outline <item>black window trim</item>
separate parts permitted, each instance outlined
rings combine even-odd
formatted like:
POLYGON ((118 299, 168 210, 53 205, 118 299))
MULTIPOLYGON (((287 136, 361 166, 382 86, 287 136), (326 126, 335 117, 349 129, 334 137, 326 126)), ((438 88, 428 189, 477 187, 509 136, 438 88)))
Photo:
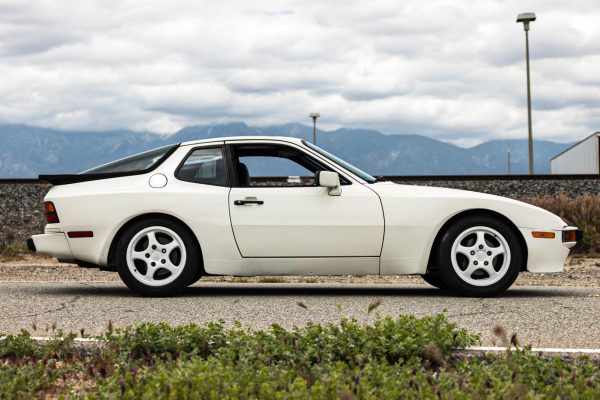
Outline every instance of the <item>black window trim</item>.
POLYGON ((301 153, 310 159, 315 160, 316 163, 325 167, 327 171, 336 172, 340 177, 340 184, 343 186, 353 185, 352 180, 348 178, 322 160, 307 152, 301 147, 288 142, 278 141, 238 141, 225 142, 225 147, 227 147, 228 159, 231 166, 230 170, 231 186, 233 188, 304 188, 319 187, 315 185, 305 186, 307 185, 291 185, 287 186, 275 185, 247 186, 240 186, 238 183, 237 170, 235 167, 235 154, 234 147, 239 146, 264 145, 287 147, 297 151, 301 153))
MULTIPOLYGON (((364 178, 343 166, 344 165, 340 165, 333 160, 318 151, 314 150, 307 144, 307 140, 303 139, 302 138, 301 142, 313 155, 317 155, 318 158, 327 160, 331 163, 335 165, 345 171, 351 175, 360 182, 363 182, 367 184, 371 184, 376 182, 378 180, 374 177, 374 181, 365 180, 364 178)), ((362 170, 363 174, 364 173, 370 176, 371 175, 362 170)), ((346 161, 343 161, 346 163, 352 166, 352 165, 346 161)), ((324 152, 326 150, 321 148, 324 152)), ((358 168, 353 166, 354 168, 358 169, 358 168)), ((334 156, 338 158, 340 157, 334 156)), ((317 147, 316 145, 313 146, 317 147)))
POLYGON ((230 167, 226 156, 225 147, 224 143, 217 144, 213 143, 203 145, 199 145, 191 148, 183 158, 177 167, 174 174, 175 179, 180 181, 192 183, 202 185, 222 187, 231 187, 230 167), (210 149, 212 148, 220 148, 223 156, 223 160, 225 168, 225 175, 226 181, 224 185, 215 184, 193 181, 194 180, 183 179, 178 176, 180 170, 191 155, 194 151, 202 149, 210 149))
POLYGON ((229 187, 237 187, 238 178, 237 173, 237 169, 235 168, 234 157, 232 147, 229 143, 224 143, 224 151, 225 159, 227 166, 229 185, 229 187), (234 186, 234 182, 237 185, 234 186))

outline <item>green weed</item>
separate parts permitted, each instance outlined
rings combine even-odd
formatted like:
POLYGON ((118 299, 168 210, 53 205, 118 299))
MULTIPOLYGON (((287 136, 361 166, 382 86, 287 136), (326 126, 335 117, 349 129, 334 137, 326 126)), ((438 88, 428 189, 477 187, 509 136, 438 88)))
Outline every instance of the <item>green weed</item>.
POLYGON ((261 283, 286 283, 287 281, 286 279, 279 277, 273 277, 265 276, 267 277, 263 277, 259 278, 258 282, 261 283))
POLYGON ((0 261, 10 261, 21 260, 25 254, 30 254, 30 252, 25 245, 18 245, 14 244, 10 245, 0 244, 0 261))
MULTIPOLYGON (((76 334, 66 335, 57 331, 57 337, 47 342, 34 342, 26 331, 0 339, 0 398, 69 397, 108 399, 118 398, 127 399, 371 399, 375 398, 512 399, 600 398, 600 370, 597 363, 585 358, 572 359, 544 358, 526 349, 471 357, 458 355, 454 350, 480 343, 480 338, 449 322, 444 314, 421 318, 405 315, 394 318, 377 316, 372 326, 345 318, 338 324, 310 324, 288 330, 274 324, 270 329, 255 331, 244 329, 238 324, 226 329, 224 322, 175 326, 159 323, 146 323, 124 328, 110 327, 97 343, 83 349, 72 342, 76 334)), ((495 334, 508 343, 507 331, 496 327, 495 334)))

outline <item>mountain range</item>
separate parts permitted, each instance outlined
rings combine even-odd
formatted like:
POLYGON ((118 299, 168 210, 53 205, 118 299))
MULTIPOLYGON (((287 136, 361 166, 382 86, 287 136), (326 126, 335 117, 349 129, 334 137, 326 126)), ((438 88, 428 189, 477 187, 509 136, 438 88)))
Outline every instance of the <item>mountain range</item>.
MULTIPOLYGON (((242 123, 230 123, 187 127, 170 135, 163 135, 122 130, 96 132, 84 131, 67 131, 12 124, 0 125, 0 178, 34 178, 41 174, 74 173, 120 158, 171 143, 224 136, 266 135, 288 136, 312 140, 312 127, 296 123, 264 127, 252 127, 242 123)), ((424 136, 407 134, 384 134, 372 130, 343 128, 332 131, 317 130, 317 145, 374 175, 482 175, 507 173, 507 151, 511 150, 511 173, 516 174, 528 173, 527 140, 492 140, 470 148, 464 148, 424 136)), ((550 174, 550 159, 571 145, 536 139, 534 143, 534 165, 536 174, 550 174)))

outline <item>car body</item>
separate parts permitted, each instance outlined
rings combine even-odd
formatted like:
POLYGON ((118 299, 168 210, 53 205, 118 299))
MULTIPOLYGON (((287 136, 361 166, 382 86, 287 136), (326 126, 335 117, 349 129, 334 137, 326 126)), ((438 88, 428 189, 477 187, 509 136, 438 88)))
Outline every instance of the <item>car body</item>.
POLYGON ((76 175, 39 176, 55 185, 45 197, 46 213, 51 215, 44 234, 32 236, 28 243, 31 249, 64 260, 73 260, 83 266, 119 271, 130 288, 145 295, 166 295, 175 293, 204 275, 378 275, 420 274, 436 286, 451 288, 468 295, 493 295, 505 291, 520 271, 560 272, 570 249, 581 236, 581 232, 546 210, 507 198, 467 191, 381 182, 308 142, 289 137, 230 137, 187 142, 159 149, 114 162, 76 175), (172 250, 157 243, 159 251, 152 249, 152 225, 165 243, 174 238, 179 252, 177 260, 163 260, 172 250), (143 278, 161 262, 172 267, 160 280, 170 283, 163 285, 143 278), (170 281, 175 274, 187 268, 186 278, 170 281), (504 271, 499 279, 487 263, 504 271), (439 255, 445 245, 453 254, 439 255), (460 279, 455 283, 449 269, 460 279), (463 243, 455 242, 463 232, 463 243), (451 231, 463 226, 461 233, 451 231))

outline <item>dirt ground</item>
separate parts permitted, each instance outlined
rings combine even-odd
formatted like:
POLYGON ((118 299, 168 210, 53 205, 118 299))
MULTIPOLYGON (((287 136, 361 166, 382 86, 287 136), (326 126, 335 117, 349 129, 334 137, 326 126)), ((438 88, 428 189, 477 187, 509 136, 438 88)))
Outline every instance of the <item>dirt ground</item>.
MULTIPOLYGON (((102 282, 119 281, 120 279, 117 273, 100 271, 96 269, 84 269, 72 264, 59 263, 54 259, 29 255, 25 255, 22 260, 12 261, 0 261, 0 281, 65 281, 102 282)), ((565 267, 564 272, 543 274, 525 272, 520 274, 516 282, 517 285, 558 286, 583 286, 600 287, 600 258, 569 258, 565 267)), ((300 276, 238 277, 221 276, 204 277, 203 281, 250 283, 273 283, 296 282, 312 283, 327 282, 397 284, 407 283, 416 284, 426 284, 419 276, 329 276, 325 277, 313 276, 300 276)))

